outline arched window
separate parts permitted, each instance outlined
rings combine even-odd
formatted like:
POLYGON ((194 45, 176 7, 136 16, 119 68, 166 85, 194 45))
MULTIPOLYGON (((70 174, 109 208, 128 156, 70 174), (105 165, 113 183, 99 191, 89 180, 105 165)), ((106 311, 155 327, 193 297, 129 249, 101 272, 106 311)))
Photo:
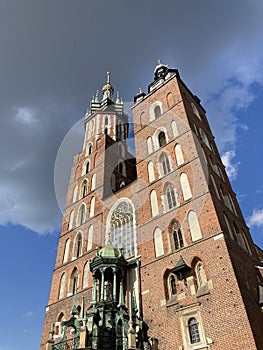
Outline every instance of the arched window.
POLYGON ((180 176, 180 180, 183 196, 183 197, 185 201, 190 199, 191 197, 192 199, 192 195, 191 191, 190 186, 187 175, 186 173, 182 173, 180 176))
POLYGON ((104 121, 104 125, 105 127, 108 126, 108 118, 109 117, 105 116, 104 121))
POLYGON ((174 246, 174 250, 176 250, 180 249, 184 247, 184 241, 182 232, 180 226, 176 223, 175 223, 172 228, 172 236, 173 242, 172 242, 174 246))
POLYGON ((173 120, 171 124, 173 135, 175 139, 179 134, 177 126, 176 121, 173 120))
POLYGON ((224 213, 223 214, 226 224, 228 231, 229 234, 232 239, 234 240, 234 236, 233 231, 229 222, 227 215, 224 213))
POLYGON ((152 217, 153 217, 159 214, 159 209, 158 204, 156 191, 154 190, 152 190, 150 194, 150 198, 151 206, 152 217))
POLYGON ((162 131, 161 131, 158 136, 159 146, 160 147, 161 147, 165 146, 167 142, 166 141, 166 137, 164 132, 162 131))
POLYGON ((161 169, 162 175, 163 176, 167 175, 170 171, 171 173, 171 167, 170 163, 169 158, 166 153, 162 153, 161 157, 160 158, 161 169))
POLYGON ((66 275, 67 274, 63 273, 60 280, 59 294, 58 299, 60 299, 64 297, 65 287, 66 275))
POLYGON ((54 334, 54 339, 61 337, 62 333, 62 328, 61 324, 64 320, 65 322, 65 317, 63 313, 61 312, 57 319, 56 323, 55 321, 54 334))
POLYGON ((88 160, 85 167, 85 172, 86 174, 89 173, 90 169, 90 163, 88 160))
MULTIPOLYGON (((110 230, 111 242, 115 248, 123 247, 124 257, 128 258, 135 255, 136 249, 136 240, 135 221, 134 223, 135 218, 135 214, 133 206, 131 202, 127 199, 124 200, 120 199, 120 200, 110 213, 107 222, 108 220, 110 230)), ((107 237, 106 241, 107 243, 108 239, 107 237)))
POLYGON ((171 92, 170 92, 166 95, 166 99, 168 107, 168 108, 172 107, 174 104, 174 100, 173 96, 171 92))
POLYGON ((92 144, 89 144, 88 147, 87 151, 88 150, 87 154, 90 155, 92 152, 92 144))
POLYGON ((175 152, 177 165, 179 166, 184 163, 184 159, 183 154, 181 147, 180 143, 179 145, 178 143, 175 147, 175 152))
POLYGON ((74 215, 74 211, 73 209, 70 213, 69 217, 68 230, 71 230, 73 227, 74 215))
POLYGON ((93 217, 94 216, 95 208, 95 197, 93 197, 91 198, 90 207, 90 217, 93 217))
POLYGON ((89 266, 89 262, 87 262, 84 267, 83 274, 83 288, 87 288, 88 287, 89 271, 90 271, 89 266))
POLYGON ((74 268, 71 274, 69 284, 69 295, 75 294, 78 288, 79 273, 77 269, 78 268, 74 268))
POLYGON ((82 254, 82 236, 81 231, 80 233, 79 231, 75 237, 74 244, 73 257, 77 258, 81 256, 82 254))
POLYGON ((158 226, 154 231, 154 242, 155 252, 155 256, 158 257, 164 254, 164 249, 163 245, 162 232, 160 228, 158 226))
POLYGON ((196 264, 194 269, 195 271, 196 280, 197 286, 198 289, 207 283, 207 279, 205 271, 203 265, 202 261, 198 261, 196 264))
POLYGON ((148 137, 146 141, 147 147, 147 153, 150 154, 153 152, 152 138, 150 137, 148 137))
POLYGON ((166 210, 169 210, 175 207, 176 207, 177 203, 176 201, 176 197, 174 189, 171 184, 169 184, 166 186, 165 195, 166 202, 165 204, 166 210))
POLYGON ((202 235, 198 219, 196 212, 195 212, 191 210, 188 214, 188 222, 191 234, 192 240, 193 242, 202 238, 202 235))
POLYGON ((196 318, 193 317, 189 319, 188 324, 189 335, 191 344, 199 343, 200 341, 200 336, 198 324, 196 318))
POLYGON ((88 183, 86 179, 85 179, 82 184, 81 187, 81 198, 83 198, 87 195, 88 191, 88 183))
POLYGON ((83 224, 85 222, 86 218, 86 207, 84 203, 82 204, 81 205, 78 212, 77 225, 79 226, 83 224))
POLYGON ((93 225, 90 225, 88 231, 88 238, 87 247, 87 251, 91 250, 92 249, 93 233, 93 225))
POLYGON ((191 103, 192 108, 195 115, 201 120, 201 117, 198 110, 197 109, 197 108, 194 103, 191 103))
POLYGON ((73 196, 73 203, 77 201, 78 199, 78 186, 76 186, 74 187, 73 196))
POLYGON ((68 260, 69 256, 70 240, 71 239, 67 239, 66 242, 65 246, 63 259, 63 263, 66 263, 68 260))
POLYGON ((158 105, 157 104, 154 108, 154 116, 156 120, 158 117, 160 117, 161 113, 161 107, 158 105))
POLYGON ((148 164, 148 175, 149 181, 150 183, 154 181, 155 180, 154 167, 153 163, 151 160, 148 164))
POLYGON ((212 174, 211 175, 210 174, 211 178, 216 194, 217 198, 220 200, 221 199, 219 193, 216 183, 212 174))
POLYGON ((91 191, 93 191, 95 189, 96 185, 96 174, 95 172, 92 176, 91 183, 91 191))

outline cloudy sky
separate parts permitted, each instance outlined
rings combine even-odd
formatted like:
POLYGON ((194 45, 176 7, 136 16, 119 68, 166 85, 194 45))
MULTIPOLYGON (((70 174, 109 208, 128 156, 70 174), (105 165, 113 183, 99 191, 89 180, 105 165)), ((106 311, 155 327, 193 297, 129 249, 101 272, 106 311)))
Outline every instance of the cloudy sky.
MULTIPOLYGON (((1 304, 3 317, 0 329, 0 350, 36 350, 39 346, 45 306, 47 302, 61 219, 61 212, 56 200, 54 185, 54 172, 58 150, 67 132, 83 117, 92 96, 105 83, 105 72, 110 69, 112 83, 125 101, 130 102, 141 86, 146 91, 148 83, 153 80, 153 70, 158 59, 179 70, 182 78, 192 91, 201 98, 236 193, 255 242, 262 247, 263 213, 262 195, 263 189, 262 140, 263 76, 263 2, 259 0, 230 0, 223 2, 207 0, 140 1, 38 0, 0 0, 0 120, 1 124, 0 151, 1 168, 0 177, 0 222, 2 273, 1 304)), ((79 134, 70 152, 78 152, 82 140, 79 134)), ((55 190, 60 191, 57 180, 55 190)))

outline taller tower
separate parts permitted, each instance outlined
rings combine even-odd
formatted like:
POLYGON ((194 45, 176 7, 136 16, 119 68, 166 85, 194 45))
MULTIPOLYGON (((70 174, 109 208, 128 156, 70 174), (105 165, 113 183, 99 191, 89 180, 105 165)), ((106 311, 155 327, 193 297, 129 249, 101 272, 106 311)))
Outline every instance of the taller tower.
POLYGON ((141 91, 134 97, 133 114, 136 159, 128 152, 128 119, 118 95, 115 102, 109 72, 100 100, 98 92, 92 100, 89 111, 85 117, 86 130, 83 150, 74 158, 57 257, 43 332, 41 349, 59 349, 72 335, 71 348, 104 349, 184 349, 263 349, 262 337, 263 315, 260 308, 262 302, 257 296, 263 281, 258 269, 260 250, 255 248, 221 160, 203 108, 199 100, 188 88, 181 79, 178 71, 159 62, 154 72, 154 81, 149 85, 147 94, 141 91), (107 342, 105 336, 115 337, 118 333, 122 341, 107 342), (78 305, 73 316, 69 313, 78 295, 78 305), (73 328, 73 333, 65 333, 68 326, 73 328), (106 246, 99 250, 95 246, 106 246), (81 342, 75 340, 82 335, 81 342))

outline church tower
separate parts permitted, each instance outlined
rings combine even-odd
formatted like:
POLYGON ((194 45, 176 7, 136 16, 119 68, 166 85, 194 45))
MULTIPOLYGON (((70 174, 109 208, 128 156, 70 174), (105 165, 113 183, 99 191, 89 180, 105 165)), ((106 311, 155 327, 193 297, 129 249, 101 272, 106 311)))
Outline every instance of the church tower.
POLYGON ((262 302, 262 277, 258 268, 261 251, 254 245, 221 160, 203 108, 198 97, 193 94, 181 79, 178 71, 159 62, 154 72, 154 80, 148 87, 147 93, 140 91, 135 97, 132 109, 135 149, 136 155, 130 154, 128 144, 129 124, 120 95, 114 101, 114 90, 107 72, 107 81, 102 90, 102 96, 97 92, 90 105, 90 110, 85 116, 85 138, 82 151, 74 157, 58 250, 42 337, 41 350, 55 350, 64 349, 66 345, 73 349, 150 349, 155 350, 190 349, 263 349, 262 327, 263 323, 262 302))

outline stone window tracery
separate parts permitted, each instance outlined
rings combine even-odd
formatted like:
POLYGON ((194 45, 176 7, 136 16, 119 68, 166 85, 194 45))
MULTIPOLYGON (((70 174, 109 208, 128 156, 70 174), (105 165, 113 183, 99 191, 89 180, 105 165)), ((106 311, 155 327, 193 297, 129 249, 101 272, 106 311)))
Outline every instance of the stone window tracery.
POLYGON ((120 202, 112 213, 110 219, 110 240, 114 247, 119 248, 119 247, 123 248, 125 258, 128 258, 135 255, 136 245, 136 237, 134 219, 134 210, 131 204, 127 201, 122 201, 120 202))

